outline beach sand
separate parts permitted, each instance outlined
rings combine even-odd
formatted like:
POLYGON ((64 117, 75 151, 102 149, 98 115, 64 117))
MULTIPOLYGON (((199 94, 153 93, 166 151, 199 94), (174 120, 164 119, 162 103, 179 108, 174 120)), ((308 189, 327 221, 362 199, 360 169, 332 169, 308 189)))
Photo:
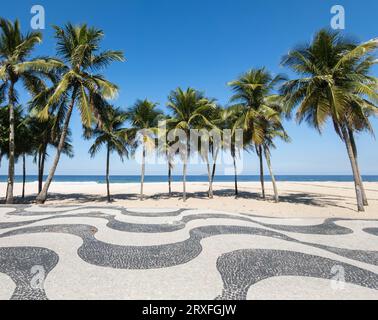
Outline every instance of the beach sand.
MULTIPOLYGON (((207 209, 220 211, 245 213, 263 216, 300 218, 307 217, 318 217, 325 218, 329 217, 373 219, 378 218, 378 183, 364 183, 369 201, 369 206, 364 214, 357 212, 354 185, 350 182, 278 182, 280 197, 280 203, 274 203, 272 196, 273 192, 271 183, 266 183, 267 200, 261 199, 261 193, 260 182, 245 182, 239 183, 239 198, 235 199, 234 194, 233 183, 225 182, 214 183, 214 199, 207 199, 208 184, 203 182, 191 182, 187 184, 188 198, 187 202, 183 202, 181 197, 182 183, 172 183, 173 198, 168 197, 168 183, 146 183, 144 187, 146 198, 143 202, 138 199, 139 195, 140 185, 135 183, 125 184, 111 184, 111 191, 113 200, 112 205, 119 205, 131 208, 139 207, 152 208, 180 208, 207 209)), ((108 205, 106 201, 106 185, 94 183, 68 183, 56 182, 51 185, 49 199, 45 205, 108 205)), ((26 183, 26 201, 34 201, 37 189, 37 183, 26 183)), ((20 196, 22 185, 18 182, 15 186, 15 196, 20 196)), ((6 183, 0 183, 0 194, 4 196, 6 189, 6 183)))

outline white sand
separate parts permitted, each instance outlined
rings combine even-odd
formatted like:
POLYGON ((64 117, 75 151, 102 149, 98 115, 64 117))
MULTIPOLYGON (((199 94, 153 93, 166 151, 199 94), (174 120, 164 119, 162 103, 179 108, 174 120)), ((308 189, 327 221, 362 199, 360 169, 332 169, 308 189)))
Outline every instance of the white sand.
MULTIPOLYGON (((260 196, 261 190, 259 182, 245 182, 239 183, 240 196, 236 200, 234 196, 233 183, 221 182, 214 184, 215 199, 208 199, 207 194, 208 184, 203 182, 187 183, 188 199, 185 203, 181 200, 182 183, 172 183, 174 197, 168 198, 168 183, 146 183, 144 189, 147 196, 145 201, 138 200, 140 185, 135 183, 131 184, 111 184, 111 191, 114 205, 121 205, 131 208, 192 208, 209 209, 233 212, 247 213, 265 216, 286 217, 328 217, 361 218, 365 219, 378 218, 378 183, 365 183, 369 204, 365 213, 357 213, 356 208, 356 203, 354 187, 354 183, 336 182, 279 182, 278 185, 281 201, 277 204, 272 201, 272 190, 271 183, 266 183, 266 188, 268 200, 264 201, 260 196)), ((46 204, 63 205, 106 205, 106 185, 93 183, 62 183, 58 182, 52 184, 50 191, 50 198, 46 204)), ((37 183, 26 183, 26 190, 27 200, 32 200, 35 196, 37 189, 37 183)), ((20 196, 22 184, 16 183, 15 188, 15 195, 20 196)), ((6 184, 0 182, 0 194, 5 195, 6 184)))

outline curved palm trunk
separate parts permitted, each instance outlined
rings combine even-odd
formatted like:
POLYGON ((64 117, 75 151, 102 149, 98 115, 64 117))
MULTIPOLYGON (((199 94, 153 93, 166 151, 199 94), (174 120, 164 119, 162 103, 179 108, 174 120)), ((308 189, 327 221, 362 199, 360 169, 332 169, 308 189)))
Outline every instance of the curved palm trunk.
POLYGON ((22 196, 23 200, 25 197, 25 191, 26 175, 26 161, 25 157, 26 159, 24 152, 22 156, 23 160, 23 179, 22 196))
POLYGON ((279 201, 279 197, 276 182, 275 177, 273 172, 271 163, 270 154, 268 148, 264 147, 264 151, 267 164, 270 174, 273 186, 274 192, 274 198, 276 203, 280 202, 279 201))
POLYGON ((215 153, 213 166, 212 169, 210 184, 209 192, 210 194, 210 187, 212 191, 213 189, 213 184, 215 176, 216 170, 217 159, 219 154, 219 148, 218 148, 215 153))
POLYGON ((72 97, 71 102, 67 110, 66 118, 64 122, 63 128, 60 139, 57 149, 56 155, 48 176, 42 190, 37 197, 35 201, 39 204, 42 204, 46 202, 48 191, 56 171, 60 158, 65 142, 67 135, 69 125, 74 105, 75 104, 76 90, 74 90, 72 97))
POLYGON ((7 189, 6 200, 6 204, 13 204, 14 198, 13 199, 14 177, 15 155, 15 133, 14 104, 13 106, 14 98, 13 100, 14 94, 14 82, 11 82, 8 94, 9 112, 9 157, 8 174, 7 189))
POLYGON ((168 181, 169 193, 169 197, 173 196, 172 195, 172 190, 171 186, 172 182, 172 165, 170 161, 168 163, 168 181))
POLYGON ((259 146, 258 147, 258 153, 260 165, 260 179, 262 191, 262 198, 264 199, 266 198, 265 191, 264 175, 263 160, 262 149, 261 145, 259 146))
POLYGON ((235 154, 232 155, 233 159, 234 172, 235 188, 235 197, 239 196, 238 195, 238 176, 237 171, 236 158, 235 154))
POLYGON ((354 159, 357 172, 358 183, 361 189, 363 205, 366 206, 368 206, 369 205, 365 190, 362 177, 360 173, 358 162, 358 160, 356 156, 355 157, 354 159))
POLYGON ((145 167, 145 161, 146 151, 144 143, 143 145, 143 153, 142 158, 141 175, 141 183, 140 196, 140 200, 143 201, 144 199, 144 195, 143 191, 144 185, 145 167))
POLYGON ((110 146, 108 142, 107 149, 106 166, 106 174, 107 192, 107 201, 110 202, 111 202, 110 189, 109 169, 110 161, 110 146))
POLYGON ((358 158, 357 147, 352 130, 348 128, 348 131, 354 155, 355 166, 356 166, 358 178, 358 182, 361 188, 363 203, 364 206, 368 206, 368 202, 364 186, 362 177, 360 173, 358 162, 358 158))
POLYGON ((210 158, 206 157, 207 167, 208 175, 209 185, 209 189, 208 196, 211 200, 213 197, 213 192, 212 181, 211 174, 212 176, 211 169, 209 161, 209 159, 210 158))
POLYGON ((213 184, 215 178, 216 168, 216 163, 214 162, 212 170, 211 179, 211 183, 213 184))
POLYGON ((347 130, 344 126, 341 128, 344 140, 347 150, 348 155, 350 160, 354 178, 357 203, 358 211, 362 212, 366 211, 364 209, 363 203, 361 185, 360 187, 358 176, 358 168, 357 168, 355 159, 352 145, 349 134, 348 134, 347 130))

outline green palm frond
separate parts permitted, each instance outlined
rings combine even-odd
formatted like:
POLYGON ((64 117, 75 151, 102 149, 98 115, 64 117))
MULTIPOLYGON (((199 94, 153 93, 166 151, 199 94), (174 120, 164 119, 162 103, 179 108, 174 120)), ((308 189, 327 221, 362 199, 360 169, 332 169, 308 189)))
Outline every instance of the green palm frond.
MULTIPOLYGON (((237 129, 243 129, 244 133, 244 142, 246 150, 253 149, 252 145, 263 145, 269 137, 268 133, 271 127, 282 127, 281 122, 281 118, 284 113, 284 107, 285 103, 284 96, 280 94, 273 93, 277 86, 282 82, 286 80, 286 76, 282 75, 277 75, 273 77, 264 67, 260 69, 252 69, 242 75, 236 80, 229 83, 234 93, 230 100, 232 102, 237 102, 237 104, 230 107, 230 109, 234 114, 234 118, 232 126, 232 131, 234 136, 237 129)), ((235 155, 235 145, 231 144, 231 152, 235 155)), ((297 83, 291 83, 290 86, 297 86, 297 83)))
POLYGON ((378 48, 378 38, 376 38, 368 41, 356 46, 351 50, 348 51, 341 56, 340 59, 333 69, 334 71, 337 70, 345 64, 347 64, 351 62, 354 63, 356 59, 360 59, 364 56, 372 52, 378 48))
MULTIPOLYGON (((45 119, 48 117, 49 109, 54 105, 59 102, 62 97, 68 90, 71 84, 71 79, 73 78, 73 74, 72 72, 68 72, 63 76, 61 80, 53 90, 53 92, 47 101, 45 106, 41 109, 39 115, 41 119, 45 119)), ((35 98, 35 100, 39 98, 38 94, 35 98)), ((42 96, 45 92, 41 92, 42 96)))
POLYGON ((122 160, 130 154, 132 147, 132 140, 130 130, 124 127, 124 125, 127 119, 127 113, 118 108, 115 108, 111 105, 107 105, 102 112, 102 118, 103 120, 101 126, 97 123, 95 127, 85 129, 84 135, 86 139, 96 138, 89 150, 90 155, 93 157, 98 153, 103 146, 108 146, 111 152, 116 152, 122 160))
POLYGON ((48 72, 53 71, 56 69, 64 67, 64 64, 60 61, 56 59, 46 58, 45 59, 39 58, 40 59, 35 59, 24 62, 19 63, 14 66, 14 71, 19 74, 30 71, 41 72, 48 72))
POLYGON ((91 69, 96 70, 100 70, 105 68, 111 64, 113 62, 124 62, 125 60, 123 53, 124 52, 118 51, 109 50, 101 53, 97 55, 91 57, 91 63, 90 61, 91 69))
POLYGON ((304 77, 294 80, 287 81, 281 88, 281 94, 285 96, 284 103, 284 109, 288 116, 297 107, 297 121, 306 121, 320 132, 329 117, 332 121, 336 131, 340 136, 340 128, 346 125, 361 128, 363 122, 369 132, 371 128, 367 118, 362 117, 364 105, 363 99, 367 98, 373 104, 377 102, 377 79, 369 74, 370 70, 376 59, 372 54, 378 47, 377 39, 360 44, 349 40, 336 31, 320 30, 315 36, 311 43, 291 51, 283 60, 283 64, 304 77), (359 124, 355 126, 351 124, 352 119, 360 119, 359 124))
POLYGON ((92 76, 93 82, 95 82, 98 88, 97 90, 99 91, 104 98, 109 99, 113 99, 117 96, 118 92, 118 87, 114 84, 99 75, 94 75, 96 76, 92 76))
POLYGON ((92 123, 92 114, 93 114, 88 101, 88 95, 86 91, 86 88, 82 85, 81 84, 78 99, 78 106, 80 111, 82 122, 82 123, 85 127, 89 127, 92 123))

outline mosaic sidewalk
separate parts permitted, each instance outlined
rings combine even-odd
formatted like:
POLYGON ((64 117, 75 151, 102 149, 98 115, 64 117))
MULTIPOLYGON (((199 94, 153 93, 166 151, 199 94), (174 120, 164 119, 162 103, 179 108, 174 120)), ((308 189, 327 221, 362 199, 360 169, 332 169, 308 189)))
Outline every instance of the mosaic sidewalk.
POLYGON ((378 299, 378 220, 317 219, 313 218, 299 219, 269 218, 242 214, 200 210, 185 210, 129 209, 118 207, 74 207, 2 206, 0 210, 0 299, 219 299, 378 299))

